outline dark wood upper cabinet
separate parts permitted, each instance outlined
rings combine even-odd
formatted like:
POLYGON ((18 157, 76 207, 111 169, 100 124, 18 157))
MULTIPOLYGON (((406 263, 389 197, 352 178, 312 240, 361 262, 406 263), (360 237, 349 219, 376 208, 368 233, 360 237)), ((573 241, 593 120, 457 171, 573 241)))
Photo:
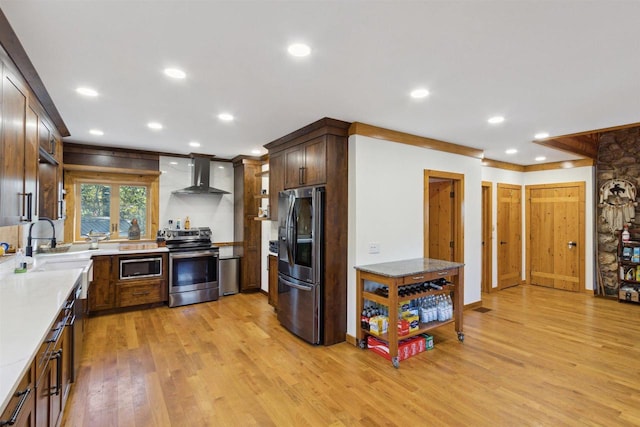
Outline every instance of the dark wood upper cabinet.
POLYGON ((285 189, 322 184, 326 182, 326 142, 324 137, 319 137, 300 146, 288 149, 284 153, 286 161, 285 168, 285 189))
POLYGON ((32 220, 37 212, 37 144, 30 126, 27 136, 27 110, 29 95, 26 85, 2 63, 2 83, 0 100, 1 104, 2 118, 0 122, 0 148, 1 158, 0 183, 0 226, 15 225, 32 220))

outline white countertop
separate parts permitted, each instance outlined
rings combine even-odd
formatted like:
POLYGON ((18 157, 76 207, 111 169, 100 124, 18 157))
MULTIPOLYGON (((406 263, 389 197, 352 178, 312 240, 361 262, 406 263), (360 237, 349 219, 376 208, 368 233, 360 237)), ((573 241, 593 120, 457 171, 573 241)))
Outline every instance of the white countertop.
POLYGON ((88 244, 74 244, 68 252, 45 254, 36 254, 34 267, 26 273, 15 274, 13 270, 14 264, 13 256, 4 257, 0 262, 0 414, 10 399, 11 394, 28 368, 70 293, 81 278, 83 268, 51 271, 38 271, 38 264, 45 264, 54 260, 89 259, 94 256, 108 255, 169 252, 166 247, 136 250, 119 250, 119 243, 101 243, 98 250, 88 250, 88 244))
POLYGON ((49 332, 58 314, 80 277, 82 269, 78 268, 67 270, 40 272, 14 273, 4 264, 0 274, 0 413, 9 402, 12 392, 28 369, 42 342, 49 332))

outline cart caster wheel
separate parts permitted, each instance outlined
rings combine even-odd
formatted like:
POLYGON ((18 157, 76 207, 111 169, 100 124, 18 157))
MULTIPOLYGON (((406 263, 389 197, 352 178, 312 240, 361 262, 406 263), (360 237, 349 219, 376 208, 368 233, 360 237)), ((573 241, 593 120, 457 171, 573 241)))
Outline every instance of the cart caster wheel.
POLYGON ((458 339, 460 342, 464 342, 464 333, 460 332, 458 332, 458 339))
POLYGON ((363 340, 359 340, 358 347, 363 350, 366 349, 367 349, 367 343, 366 339, 361 339, 363 340))
POLYGON ((399 368, 399 361, 398 357, 393 357, 392 360, 392 364, 396 369, 399 368))

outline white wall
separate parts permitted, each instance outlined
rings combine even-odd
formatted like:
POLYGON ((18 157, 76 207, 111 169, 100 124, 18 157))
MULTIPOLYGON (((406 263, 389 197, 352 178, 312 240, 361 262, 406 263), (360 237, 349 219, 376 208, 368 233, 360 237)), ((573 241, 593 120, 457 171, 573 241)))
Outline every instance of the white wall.
POLYGON ((390 142, 353 134, 349 139, 349 247, 348 254, 347 333, 353 336, 356 331, 356 276, 354 266, 382 262, 423 257, 423 200, 424 170, 429 169, 463 174, 465 183, 463 212, 464 222, 465 305, 481 300, 480 278, 481 274, 481 160, 473 158, 390 142), (380 244, 380 254, 368 254, 368 245, 372 241, 380 244))
MULTIPOLYGON (((492 182, 492 226, 493 248, 492 287, 497 287, 497 196, 497 183, 522 185, 524 198, 524 186, 533 185, 570 182, 585 182, 585 285, 585 289, 594 290, 594 237, 593 226, 594 222, 593 175, 593 167, 585 167, 532 172, 518 172, 494 168, 484 167, 482 171, 482 180, 492 182)), ((523 199, 522 208, 522 216, 523 220, 522 229, 523 256, 522 273, 522 279, 526 279, 526 244, 525 233, 526 203, 523 199)))
MULTIPOLYGON (((200 227, 209 226, 213 233, 213 242, 232 242, 234 238, 234 201, 233 197, 234 183, 233 165, 228 162, 211 161, 211 170, 210 185, 229 192, 232 194, 194 195, 186 195, 172 194, 172 192, 191 185, 192 179, 191 159, 165 156, 160 156, 160 168, 162 172, 160 179, 159 224, 161 228, 168 227, 168 219, 180 219, 183 227, 185 218, 189 215, 191 227, 200 227)), ((232 247, 221 247, 220 252, 221 256, 232 255, 232 247)))

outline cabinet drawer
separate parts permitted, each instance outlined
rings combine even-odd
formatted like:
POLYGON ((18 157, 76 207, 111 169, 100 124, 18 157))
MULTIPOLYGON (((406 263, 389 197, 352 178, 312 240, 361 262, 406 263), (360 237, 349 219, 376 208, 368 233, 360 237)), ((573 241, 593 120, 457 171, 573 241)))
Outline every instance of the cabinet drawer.
POLYGON ((34 364, 32 363, 20 381, 7 404, 5 411, 0 416, 0 425, 7 423, 14 417, 15 425, 33 425, 31 420, 34 408, 34 397, 35 393, 34 386, 34 364))
POLYGON ((136 283, 118 284, 117 289, 117 306, 122 307, 153 303, 167 301, 165 280, 160 280, 158 281, 148 281, 136 283))
POLYGON ((456 269, 449 269, 451 270, 446 270, 434 272, 417 274, 404 277, 402 284, 409 284, 420 283, 426 281, 434 280, 440 278, 456 275, 456 269))

